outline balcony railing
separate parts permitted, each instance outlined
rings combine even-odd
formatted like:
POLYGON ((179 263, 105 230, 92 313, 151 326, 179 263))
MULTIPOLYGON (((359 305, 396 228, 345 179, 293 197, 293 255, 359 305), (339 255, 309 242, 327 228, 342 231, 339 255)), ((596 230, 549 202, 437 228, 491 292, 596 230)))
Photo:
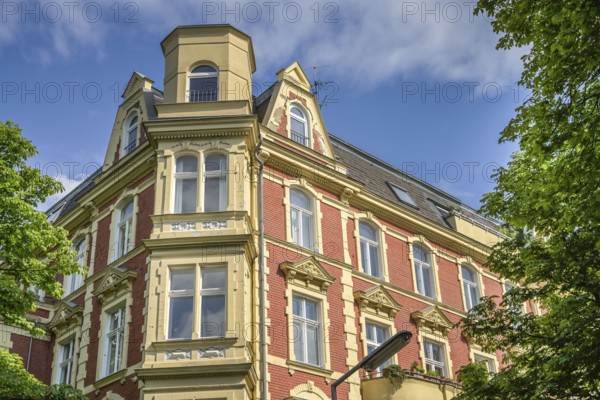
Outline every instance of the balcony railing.
POLYGON ((201 102, 218 101, 218 90, 216 89, 214 90, 203 91, 197 90, 188 90, 187 93, 188 98, 188 102, 201 102))
POLYGON ((291 133, 291 138, 296 142, 304 146, 307 146, 307 138, 303 135, 293 131, 291 133))
POLYGON ((387 377, 383 377, 382 373, 372 373, 362 379, 361 385, 364 400, 392 400, 415 399, 440 400, 448 400, 458 395, 461 390, 459 384, 451 380, 445 378, 433 376, 412 371, 406 371, 406 377, 400 385, 395 384, 387 377))
POLYGON ((135 140, 131 142, 124 147, 124 154, 126 155, 128 154, 135 149, 137 142, 135 140))

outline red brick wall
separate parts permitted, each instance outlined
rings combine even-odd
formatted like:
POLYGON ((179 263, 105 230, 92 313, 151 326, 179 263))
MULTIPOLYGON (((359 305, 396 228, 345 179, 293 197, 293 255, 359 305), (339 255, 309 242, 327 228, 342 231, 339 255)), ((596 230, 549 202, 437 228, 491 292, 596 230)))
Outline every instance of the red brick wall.
POLYGON ((344 261, 344 254, 342 234, 342 223, 340 210, 333 207, 325 203, 321 203, 321 210, 322 214, 321 229, 323 240, 323 254, 342 262, 344 261))
POLYGON ((264 179, 263 181, 264 201, 263 205, 264 209, 264 218, 265 234, 275 237, 281 240, 286 240, 285 209, 283 202, 284 194, 284 190, 282 186, 270 180, 264 179))
POLYGON ((110 233, 111 215, 108 216, 99 221, 98 224, 96 250, 94 257, 94 271, 95 273, 103 269, 107 265, 108 261, 108 255, 109 251, 115 245, 110 242, 110 233))
MULTIPOLYGON (((51 371, 53 351, 52 346, 52 342, 33 338, 32 342, 31 359, 28 371, 45 384, 50 384, 51 378, 51 371)), ((26 367, 28 362, 27 356, 28 357, 30 338, 12 332, 11 337, 11 341, 13 342, 13 346, 10 352, 18 354, 22 357, 24 366, 26 367)))

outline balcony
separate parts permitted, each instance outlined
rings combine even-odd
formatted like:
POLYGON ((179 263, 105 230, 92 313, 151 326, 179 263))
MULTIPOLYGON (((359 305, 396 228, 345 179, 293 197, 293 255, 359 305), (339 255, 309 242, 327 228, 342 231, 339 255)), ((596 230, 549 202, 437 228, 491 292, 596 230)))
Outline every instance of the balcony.
POLYGON ((460 385, 452 381, 414 372, 407 372, 407 376, 401 385, 396 385, 387 377, 382 377, 381 374, 374 374, 362 380, 362 400, 447 400, 451 399, 460 393, 460 385))

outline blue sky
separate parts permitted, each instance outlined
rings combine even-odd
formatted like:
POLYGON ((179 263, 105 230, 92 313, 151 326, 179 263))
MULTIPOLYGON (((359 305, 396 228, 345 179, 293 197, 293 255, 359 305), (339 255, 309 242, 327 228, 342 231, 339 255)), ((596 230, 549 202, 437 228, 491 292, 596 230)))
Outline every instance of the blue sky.
MULTIPOLYGON (((162 89, 164 61, 159 42, 176 26, 182 24, 231 23, 252 36, 257 65, 254 83, 265 89, 274 79, 277 71, 298 60, 310 77, 326 82, 321 91, 321 101, 328 94, 322 109, 326 125, 330 132, 390 163, 453 194, 472 207, 479 208, 482 194, 493 189, 491 174, 496 166, 505 165, 516 146, 512 144, 497 145, 497 137, 527 93, 516 85, 521 69, 520 53, 495 50, 497 38, 486 18, 472 16, 474 2, 466 1, 301 1, 216 2, 147 0, 135 2, 34 1, 0 2, 0 121, 11 120, 23 127, 24 135, 36 145, 40 154, 30 162, 62 182, 69 191, 102 163, 122 91, 133 71, 139 71, 154 80, 157 87, 162 89)), ((59 195, 49 199, 42 209, 63 196, 59 195)))

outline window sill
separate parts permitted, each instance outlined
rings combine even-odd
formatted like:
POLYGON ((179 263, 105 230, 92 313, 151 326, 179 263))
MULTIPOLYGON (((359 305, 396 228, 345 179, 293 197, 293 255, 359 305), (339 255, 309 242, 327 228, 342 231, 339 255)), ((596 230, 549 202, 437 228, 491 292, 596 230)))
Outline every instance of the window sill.
POLYGON ((296 370, 301 371, 306 373, 323 377, 328 381, 330 380, 333 373, 333 371, 328 369, 322 368, 322 367, 306 363, 292 360, 287 360, 286 363, 288 367, 290 374, 293 374, 296 370))
POLYGON ((94 389, 97 390, 101 388, 117 381, 122 380, 126 377, 127 369, 122 369, 120 370, 100 379, 96 381, 93 385, 94 389))

